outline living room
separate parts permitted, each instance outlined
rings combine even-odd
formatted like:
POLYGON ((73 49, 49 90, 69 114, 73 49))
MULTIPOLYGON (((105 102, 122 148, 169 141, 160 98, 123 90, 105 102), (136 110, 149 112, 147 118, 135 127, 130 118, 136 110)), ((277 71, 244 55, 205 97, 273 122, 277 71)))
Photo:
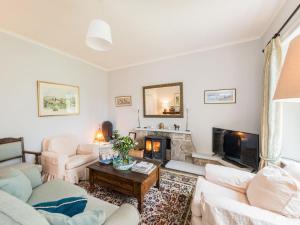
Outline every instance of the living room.
POLYGON ((297 38, 300 33, 300 19, 299 0, 237 1, 138 1, 92 0, 88 3, 77 1, 57 1, 51 2, 31 0, 22 2, 11 0, 0 2, 0 100, 2 104, 0 123, 0 224, 147 224, 217 225, 234 224, 300 224, 300 198, 291 196, 300 196, 298 132, 300 105, 297 101, 300 93, 298 75, 299 68, 294 61, 299 59, 297 38), (42 210, 49 203, 59 205, 70 199, 81 203, 72 205, 79 212, 71 214, 42 210), (151 162, 152 169, 147 175, 137 172, 140 161, 151 162), (252 145, 250 155, 239 151, 243 145, 252 145), (268 175, 283 178, 269 184, 268 175), (57 195, 48 190, 56 193, 56 188, 66 190, 57 195), (21 186, 23 191, 14 190, 14 184, 21 186), (23 208, 25 213, 11 213, 23 208), (28 178, 31 183, 31 191, 28 187, 28 178), (67 100, 60 99, 63 93, 67 100))

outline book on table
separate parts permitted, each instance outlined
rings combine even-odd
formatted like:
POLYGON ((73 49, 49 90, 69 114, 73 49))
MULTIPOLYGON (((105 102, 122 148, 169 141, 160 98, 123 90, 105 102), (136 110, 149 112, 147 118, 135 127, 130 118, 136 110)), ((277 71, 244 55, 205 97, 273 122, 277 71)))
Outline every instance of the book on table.
POLYGON ((138 163, 137 163, 130 169, 134 172, 136 172, 146 174, 150 174, 156 167, 157 166, 152 163, 143 161, 138 163))

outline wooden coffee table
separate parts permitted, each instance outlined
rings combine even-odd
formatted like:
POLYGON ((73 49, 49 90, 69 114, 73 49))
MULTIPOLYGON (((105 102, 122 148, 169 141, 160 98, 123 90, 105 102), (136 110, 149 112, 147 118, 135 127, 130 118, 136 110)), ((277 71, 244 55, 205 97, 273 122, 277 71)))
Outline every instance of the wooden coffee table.
MULTIPOLYGON (((129 171, 123 171, 117 170, 111 165, 107 165, 97 162, 88 166, 89 170, 89 179, 91 190, 92 192, 95 187, 95 183, 109 188, 118 192, 136 197, 138 201, 138 209, 141 213, 143 206, 143 200, 145 195, 150 188, 155 185, 159 189, 160 171, 160 166, 163 164, 159 161, 151 160, 147 160, 143 159, 142 161, 147 161, 152 163, 156 165, 156 167, 149 175, 145 175, 140 173, 129 171)), ((137 159, 137 161, 141 161, 141 159, 137 159)))

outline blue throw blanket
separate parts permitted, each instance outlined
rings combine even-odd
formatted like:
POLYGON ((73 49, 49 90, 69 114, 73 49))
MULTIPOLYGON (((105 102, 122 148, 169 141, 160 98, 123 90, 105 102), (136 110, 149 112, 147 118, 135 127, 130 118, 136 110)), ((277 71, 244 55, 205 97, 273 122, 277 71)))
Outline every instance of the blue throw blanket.
POLYGON ((82 197, 70 197, 68 198, 64 198, 56 201, 40 203, 33 206, 36 210, 43 210, 52 213, 60 213, 70 217, 83 212, 85 208, 87 203, 87 199, 82 197))

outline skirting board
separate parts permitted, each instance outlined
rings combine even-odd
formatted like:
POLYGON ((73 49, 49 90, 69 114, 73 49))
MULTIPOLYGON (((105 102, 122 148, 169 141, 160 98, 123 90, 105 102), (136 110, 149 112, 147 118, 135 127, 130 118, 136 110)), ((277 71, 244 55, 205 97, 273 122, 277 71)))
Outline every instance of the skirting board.
POLYGON ((171 169, 177 170, 180 171, 194 174, 202 176, 206 175, 205 174, 205 170, 204 166, 200 166, 193 164, 181 161, 171 160, 165 165, 166 168, 171 169))

